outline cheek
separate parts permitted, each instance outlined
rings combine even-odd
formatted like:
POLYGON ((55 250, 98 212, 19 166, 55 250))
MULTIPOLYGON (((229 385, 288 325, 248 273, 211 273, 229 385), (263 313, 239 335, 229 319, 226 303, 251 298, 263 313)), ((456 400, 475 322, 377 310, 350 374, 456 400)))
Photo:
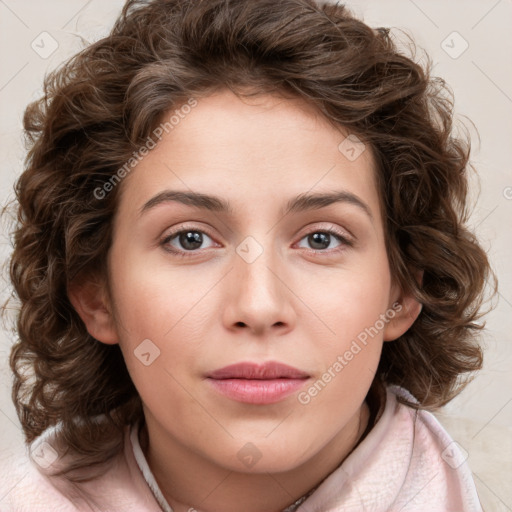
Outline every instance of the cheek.
POLYGON ((337 280, 326 289, 317 303, 315 311, 324 311, 323 319, 327 327, 322 326, 322 335, 311 333, 308 351, 317 363, 318 372, 314 376, 309 386, 297 396, 298 402, 304 406, 303 412, 308 416, 312 429, 325 429, 328 424, 333 431, 355 414, 363 401, 374 378, 379 363, 383 342, 383 322, 380 315, 385 315, 389 290, 388 274, 363 273, 337 280))
MULTIPOLYGON (((211 285, 211 277, 207 280, 195 278, 192 273, 175 270, 161 264, 148 263, 142 256, 128 254, 125 258, 118 259, 119 263, 112 271, 113 293, 115 300, 116 318, 124 331, 120 332, 121 339, 126 338, 131 343, 152 336, 157 340, 166 340, 172 333, 189 314, 193 314, 194 305, 198 303, 211 285)), ((113 260, 117 257, 114 252, 113 260)))
MULTIPOLYGON (((385 253, 365 255, 360 258, 354 258, 348 265, 338 268, 324 268, 317 271, 312 275, 297 274, 294 279, 294 283, 300 283, 300 297, 310 314, 314 313, 314 318, 310 325, 318 327, 318 340, 324 340, 327 346, 335 346, 339 349, 343 349, 343 344, 355 338, 361 333, 375 325, 381 314, 385 313, 389 301, 390 285, 391 281, 385 253)), ((379 321, 377 327, 383 328, 379 321)), ((303 326, 308 329, 312 327, 303 326)))
POLYGON ((349 394, 357 393, 368 388, 375 374, 380 357, 383 341, 383 330, 386 324, 386 309, 389 301, 390 277, 384 252, 380 257, 361 258, 358 267, 347 268, 331 273, 313 293, 311 286, 304 302, 309 302, 310 308, 316 315, 311 324, 319 327, 304 327, 310 331, 310 353, 314 354, 323 369, 323 373, 318 376, 322 381, 316 388, 323 390, 324 383, 329 389, 321 400, 338 400, 349 394))
POLYGON ((197 405, 191 395, 183 390, 191 389, 186 371, 191 368, 199 353, 200 345, 193 342, 193 329, 197 329, 194 322, 193 306, 197 299, 193 294, 183 293, 183 283, 164 282, 154 269, 140 273, 134 271, 134 266, 127 265, 118 267, 117 284, 115 291, 116 320, 120 347, 131 378, 144 404, 151 411, 166 410, 163 415, 172 410, 172 416, 166 419, 170 422, 175 417, 186 418, 193 412, 198 416, 197 405))
POLYGON ((149 397, 157 391, 175 397, 181 395, 178 381, 188 385, 189 372, 194 368, 204 347, 203 343, 208 332, 205 322, 209 320, 209 313, 219 315, 219 309, 211 305, 211 296, 206 294, 218 279, 210 272, 196 273, 170 270, 168 266, 147 263, 144 258, 119 249, 112 254, 112 261, 118 261, 118 266, 111 266, 111 277, 115 307, 115 317, 120 346, 130 374, 141 396, 145 395, 149 397), (118 257, 122 253, 124 258, 118 257))

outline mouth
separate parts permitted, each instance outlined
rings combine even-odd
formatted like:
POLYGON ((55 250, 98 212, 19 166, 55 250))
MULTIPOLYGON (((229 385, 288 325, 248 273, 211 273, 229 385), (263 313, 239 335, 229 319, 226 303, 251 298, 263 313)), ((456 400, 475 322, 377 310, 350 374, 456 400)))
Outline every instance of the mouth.
POLYGON ((270 361, 263 364, 245 362, 227 366, 214 371, 207 375, 207 380, 215 390, 229 399, 244 403, 264 405, 279 402, 300 389, 310 377, 308 374, 298 369, 282 363, 270 361))

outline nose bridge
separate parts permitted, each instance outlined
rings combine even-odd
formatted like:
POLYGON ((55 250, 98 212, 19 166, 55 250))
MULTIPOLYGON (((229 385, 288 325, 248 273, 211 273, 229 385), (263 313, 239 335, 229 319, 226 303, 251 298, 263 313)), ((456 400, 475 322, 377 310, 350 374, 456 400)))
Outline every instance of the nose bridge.
POLYGON ((240 292, 248 293, 253 299, 263 298, 267 301, 276 300, 279 293, 280 284, 276 276, 278 263, 274 245, 272 241, 272 233, 264 235, 248 236, 236 247, 237 258, 235 260, 237 286, 239 287, 240 292))
POLYGON ((275 325, 291 325, 293 318, 293 309, 290 303, 290 295, 281 279, 283 279, 283 273, 282 262, 274 243, 272 233, 266 234, 248 236, 235 248, 234 270, 230 284, 234 289, 230 295, 232 299, 226 310, 228 324, 237 326, 244 325, 255 331, 264 331, 275 325))

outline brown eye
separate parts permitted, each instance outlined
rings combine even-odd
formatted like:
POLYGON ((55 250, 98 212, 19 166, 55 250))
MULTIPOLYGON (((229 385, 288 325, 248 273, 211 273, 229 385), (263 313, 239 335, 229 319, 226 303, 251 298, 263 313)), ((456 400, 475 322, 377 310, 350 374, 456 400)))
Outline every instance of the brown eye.
POLYGON ((195 231, 184 231, 179 233, 173 238, 177 237, 177 239, 182 248, 186 250, 192 250, 199 249, 203 242, 203 237, 201 232, 195 231))
POLYGON ((187 252, 190 253, 200 252, 200 249, 208 248, 203 246, 208 239, 213 242, 210 236, 203 231, 198 229, 187 228, 183 229, 174 231, 166 236, 161 242, 163 248, 168 251, 179 256, 188 256, 187 252))
POLYGON ((317 230, 310 233, 300 240, 307 240, 308 248, 309 248, 315 251, 326 252, 331 252, 339 250, 339 247, 347 246, 351 246, 352 242, 348 240, 345 236, 338 232, 333 230, 317 230), (335 247, 331 247, 332 250, 326 251, 333 242, 339 243, 335 247))

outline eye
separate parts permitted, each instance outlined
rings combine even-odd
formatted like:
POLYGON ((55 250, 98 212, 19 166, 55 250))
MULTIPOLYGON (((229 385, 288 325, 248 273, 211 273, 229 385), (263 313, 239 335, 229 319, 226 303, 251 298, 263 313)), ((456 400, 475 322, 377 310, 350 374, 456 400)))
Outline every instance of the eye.
POLYGON ((304 240, 311 245, 310 249, 315 252, 325 252, 329 253, 341 251, 347 246, 353 246, 353 242, 346 237, 345 234, 333 228, 322 230, 318 229, 311 232, 300 240, 304 240), (339 244, 327 252, 326 249, 328 249, 332 242, 336 242, 339 244))
POLYGON ((188 256, 188 253, 198 252, 198 249, 203 249, 206 247, 201 247, 205 241, 205 238, 213 241, 210 236, 201 230, 193 228, 183 228, 168 234, 161 242, 164 249, 178 256, 188 256))
MULTIPOLYGON (((203 249, 218 246, 208 234, 204 230, 193 227, 181 227, 181 229, 176 230, 166 235, 160 244, 165 250, 179 257, 189 257, 203 249), (206 240, 210 240, 211 244, 209 247, 202 246, 206 240)), ((314 253, 321 253, 330 254, 339 252, 345 250, 347 246, 352 247, 353 243, 344 233, 333 228, 327 229, 317 229, 304 236, 300 241, 305 240, 311 247, 306 247, 299 245, 299 247, 307 249, 314 253), (335 247, 327 250, 334 242, 338 244, 335 247)))

